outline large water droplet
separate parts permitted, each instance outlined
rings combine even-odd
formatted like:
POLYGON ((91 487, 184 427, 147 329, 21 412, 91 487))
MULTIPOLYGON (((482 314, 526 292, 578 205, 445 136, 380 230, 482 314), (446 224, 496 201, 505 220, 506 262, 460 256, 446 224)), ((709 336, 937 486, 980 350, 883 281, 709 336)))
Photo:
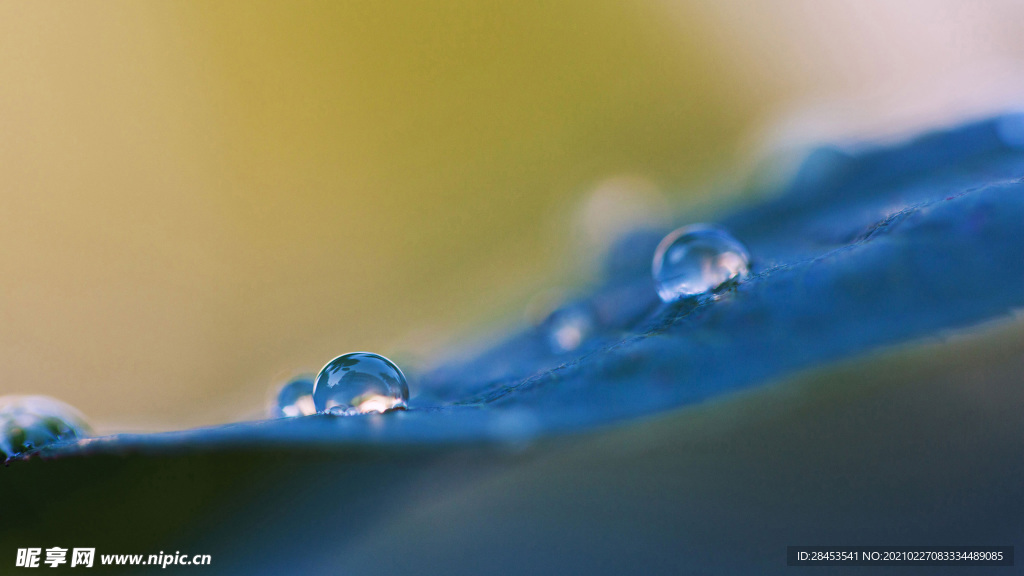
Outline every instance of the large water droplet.
POLYGON ((409 393, 405 377, 399 368, 388 359, 376 354, 364 352, 355 352, 340 356, 327 363, 316 378, 313 391, 314 404, 317 411, 338 415, 347 415, 386 411, 406 408, 409 393))
POLYGON ((713 291, 728 283, 741 280, 748 274, 749 256, 745 247, 722 228, 714 225, 697 224, 680 228, 668 234, 657 247, 652 264, 652 273, 660 298, 667 303, 713 291))
POLYGON ((282 386, 270 408, 271 417, 290 417, 310 415, 316 412, 313 400, 314 381, 307 377, 299 377, 282 386))
POLYGON ((0 401, 0 453, 6 458, 59 441, 87 437, 90 431, 83 416, 74 408, 53 398, 42 396, 1 396, 0 401))

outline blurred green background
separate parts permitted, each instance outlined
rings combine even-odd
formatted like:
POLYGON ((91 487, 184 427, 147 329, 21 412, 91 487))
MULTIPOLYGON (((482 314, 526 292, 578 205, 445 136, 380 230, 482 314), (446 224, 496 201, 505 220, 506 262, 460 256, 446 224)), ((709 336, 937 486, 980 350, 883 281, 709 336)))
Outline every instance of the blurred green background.
POLYGON ((80 408, 101 431, 170 429, 259 416, 270 389, 296 373, 314 371, 334 355, 351 350, 374 350, 424 365, 481 326, 515 323, 542 293, 586 283, 603 244, 628 225, 664 216, 666 206, 718 204, 737 199, 751 166, 783 164, 778 152, 828 137, 880 137, 1004 106, 1020 87, 1024 6, 1010 2, 680 2, 650 1, 454 2, 0 2, 0 394, 50 394, 80 408))

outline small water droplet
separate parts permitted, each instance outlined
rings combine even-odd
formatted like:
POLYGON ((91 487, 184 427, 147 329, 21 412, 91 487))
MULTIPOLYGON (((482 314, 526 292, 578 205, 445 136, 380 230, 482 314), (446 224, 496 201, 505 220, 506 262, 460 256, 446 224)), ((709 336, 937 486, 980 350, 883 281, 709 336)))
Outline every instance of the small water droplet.
POLYGON ((487 431, 492 438, 500 443, 508 450, 518 452, 526 450, 543 432, 543 425, 536 415, 522 408, 512 408, 499 411, 489 423, 487 431))
POLYGON ((592 335, 596 328, 596 321, 592 310, 588 305, 581 303, 566 306, 555 311, 545 320, 543 327, 546 332, 550 346, 555 353, 570 352, 580 347, 586 339, 592 335))
POLYGON ((1019 149, 1024 148, 1024 113, 1015 113, 1003 116, 997 120, 996 129, 999 137, 1003 144, 1009 147, 1019 149))
POLYGON ((668 303, 714 291, 727 283, 742 280, 749 272, 749 256, 745 247, 720 226, 697 224, 677 229, 664 237, 655 251, 652 267, 652 272, 659 296, 664 302, 668 303))
POLYGON ((850 151, 833 146, 820 146, 810 150, 802 160, 791 181, 791 186, 795 188, 819 192, 824 188, 834 187, 835 180, 845 172, 848 172, 854 159, 850 151))
POLYGON ((310 415, 316 412, 313 400, 313 393, 314 383, 312 379, 307 377, 299 377, 282 386, 270 408, 270 417, 292 417, 310 415))
POLYGON ((0 454, 7 458, 54 442, 87 437, 90 432, 89 428, 81 414, 71 406, 52 398, 43 396, 1 396, 0 401, 0 454))
POLYGON ((325 365, 316 378, 313 390, 313 399, 316 411, 339 415, 348 415, 406 409, 409 394, 406 378, 398 367, 384 356, 365 352, 354 352, 337 357, 325 365))

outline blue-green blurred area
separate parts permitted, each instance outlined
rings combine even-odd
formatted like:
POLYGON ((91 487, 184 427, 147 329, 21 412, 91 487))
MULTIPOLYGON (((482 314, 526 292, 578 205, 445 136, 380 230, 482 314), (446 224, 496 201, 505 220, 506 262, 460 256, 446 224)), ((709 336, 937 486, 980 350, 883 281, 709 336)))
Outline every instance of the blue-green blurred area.
POLYGON ((1009 23, 1021 10, 1012 3, 862 3, 558 2, 450 2, 1 3, 0 13, 0 162, 4 181, 0 194, 0 394, 49 394, 80 408, 100 431, 171 429, 259 415, 273 387, 349 349, 379 350, 417 368, 432 366, 468 334, 522 322, 523 310, 544 309, 593 278, 593 265, 615 235, 638 223, 673 224, 672 212, 735 200, 741 182, 772 177, 785 167, 784 156, 760 153, 827 136, 871 136, 975 113, 1008 92, 989 80, 1010 78, 1023 44, 1009 23))

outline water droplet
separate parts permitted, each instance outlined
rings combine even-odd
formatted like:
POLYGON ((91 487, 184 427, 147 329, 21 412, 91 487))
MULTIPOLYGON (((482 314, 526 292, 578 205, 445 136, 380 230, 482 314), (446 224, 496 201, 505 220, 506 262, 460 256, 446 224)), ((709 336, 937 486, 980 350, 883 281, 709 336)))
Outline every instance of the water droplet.
POLYGON ((520 452, 525 450, 543 433, 543 424, 535 414, 522 408, 510 408, 497 412, 491 420, 487 428, 488 434, 495 440, 501 443, 504 448, 514 452, 520 452))
POLYGON ((817 192, 834 185, 837 178, 850 169, 854 159, 850 151, 833 146, 820 146, 809 151, 799 165, 791 181, 791 187, 806 190, 817 192))
POLYGON ((71 406, 52 398, 44 396, 1 396, 0 401, 0 454, 7 458, 55 442, 86 437, 90 432, 89 428, 81 414, 71 406))
POLYGON ((730 282, 742 280, 748 273, 749 255, 744 246, 721 227, 703 224, 696 224, 677 229, 664 237, 656 249, 652 265, 652 273, 660 298, 667 303, 713 291, 730 282))
POLYGON ((388 359, 376 354, 364 352, 355 352, 340 356, 332 360, 318 373, 313 390, 313 398, 316 411, 338 415, 348 415, 406 409, 409 392, 405 377, 399 368, 388 359))
POLYGON ((996 128, 999 138, 1006 146, 1019 149, 1024 147, 1024 113, 1015 113, 1006 115, 998 119, 996 124, 996 128))
POLYGON ((550 314, 543 324, 552 350, 557 353, 570 352, 580 347, 587 338, 591 336, 596 328, 596 321, 593 313, 589 306, 583 303, 563 307, 550 314))
POLYGON ((316 412, 313 400, 314 381, 307 377, 299 377, 282 386, 270 408, 271 417, 292 417, 310 415, 316 412))

